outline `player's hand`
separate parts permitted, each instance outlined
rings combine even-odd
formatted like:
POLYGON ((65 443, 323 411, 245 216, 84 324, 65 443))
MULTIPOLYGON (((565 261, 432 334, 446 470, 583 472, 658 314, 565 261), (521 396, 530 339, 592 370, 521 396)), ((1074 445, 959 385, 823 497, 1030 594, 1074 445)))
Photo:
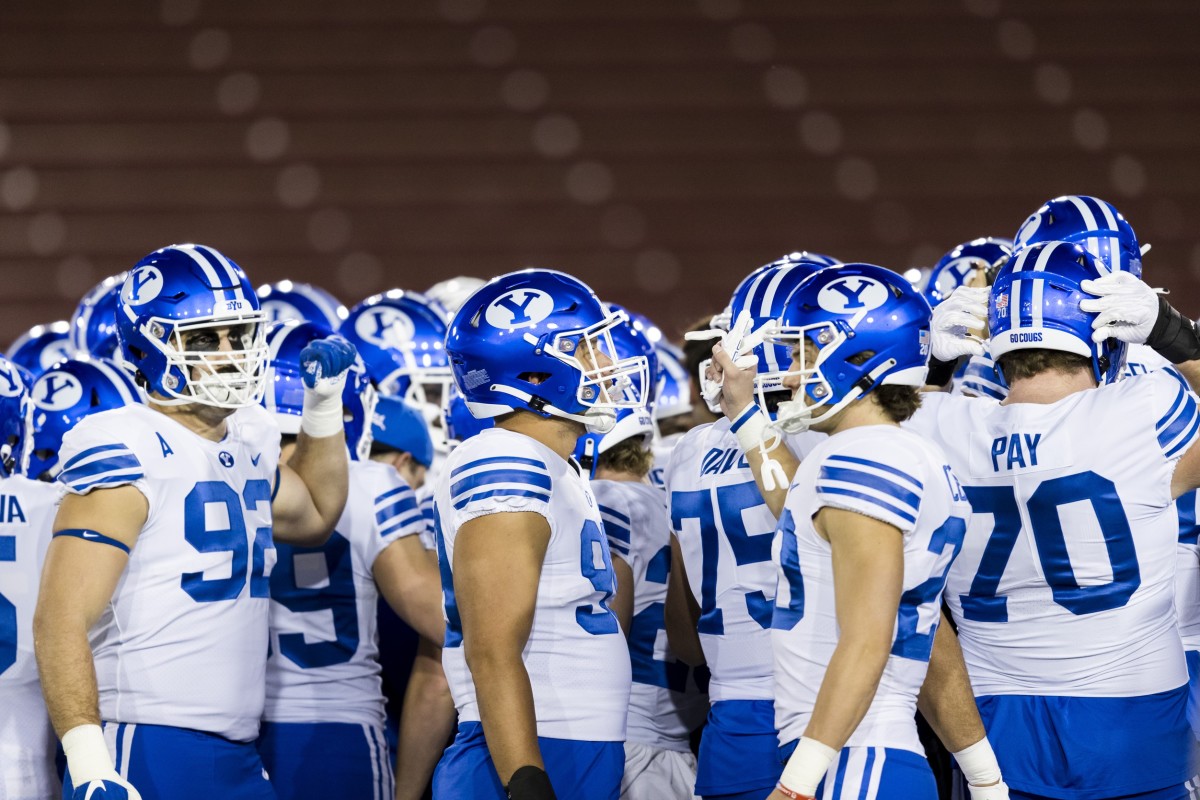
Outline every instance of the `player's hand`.
POLYGON ((141 795, 134 787, 115 774, 104 780, 93 780, 83 785, 74 787, 72 800, 142 800, 141 795))
POLYGON ((736 364, 722 344, 718 343, 713 348, 713 357, 709 369, 708 379, 720 387, 719 402, 721 411, 731 420, 754 400, 754 380, 757 374, 757 359, 751 354, 741 357, 736 364))
POLYGON ((959 287, 944 301, 933 310, 931 322, 931 356, 939 361, 948 362, 956 361, 963 356, 983 355, 985 349, 982 335, 987 328, 987 303, 990 289, 986 287, 971 287, 963 285, 959 287))
POLYGON ((1158 318, 1160 310, 1158 292, 1128 272, 1113 272, 1098 279, 1081 281, 1080 288, 1084 291, 1096 296, 1096 299, 1085 299, 1080 302, 1080 309, 1086 313, 1097 313, 1093 324, 1092 341, 1101 342, 1109 338, 1136 344, 1144 343, 1150 335, 1158 318))
POLYGON ((307 388, 322 397, 340 396, 349 369, 355 362, 357 352, 353 344, 339 336, 333 335, 325 338, 312 341, 300 353, 300 363, 303 382, 307 388))
POLYGON ((996 783, 986 786, 976 786, 968 783, 968 787, 971 800, 1009 800, 1009 789, 1002 779, 996 783))

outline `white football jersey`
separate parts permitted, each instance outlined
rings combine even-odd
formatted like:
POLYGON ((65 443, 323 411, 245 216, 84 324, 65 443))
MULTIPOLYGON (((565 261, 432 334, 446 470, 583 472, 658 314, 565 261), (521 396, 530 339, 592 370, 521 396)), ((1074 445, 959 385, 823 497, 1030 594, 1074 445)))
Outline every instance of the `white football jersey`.
POLYGON ((772 627, 776 685, 775 710, 781 744, 800 739, 811 719, 818 693, 839 638, 831 545, 816 532, 811 518, 824 507, 849 510, 895 526, 903 540, 903 588, 891 651, 871 705, 845 746, 888 747, 924 754, 914 720, 917 696, 924 681, 940 615, 942 593, 948 571, 961 546, 970 510, 940 448, 913 433, 888 424, 854 428, 831 436, 804 459, 794 477, 773 542, 773 558, 777 569, 778 589, 772 627))
POLYGON ((664 615, 671 559, 670 536, 665 496, 662 490, 647 483, 599 480, 591 482, 612 552, 628 564, 633 574, 633 616, 628 638, 633 680, 627 724, 627 741, 665 749, 690 752, 689 735, 703 722, 708 710, 708 698, 698 687, 693 669, 677 659, 667 644, 664 615))
POLYGON ((1080 697, 1132 697, 1175 689, 1188 680, 1173 606, 1179 523, 1169 488, 1176 461, 1197 438, 1200 416, 1195 399, 1174 370, 1161 370, 1073 394, 1053 404, 998 404, 993 401, 928 394, 910 426, 942 445, 974 511, 962 553, 951 571, 945 595, 959 625, 959 636, 976 695, 1038 695, 1080 697))
MULTIPOLYGON (((772 700, 774 693, 770 629, 777 574, 771 561, 771 547, 776 521, 760 493, 747 460, 730 428, 730 421, 724 417, 710 424, 700 425, 686 433, 676 445, 665 476, 672 530, 679 541, 689 585, 702 611, 697 630, 711 675, 709 694, 711 703, 727 700, 772 700)), ((787 440, 792 449, 824 437, 807 435, 787 440)))
POLYGON ((7 800, 39 800, 57 795, 60 791, 54 765, 56 739, 44 704, 34 655, 32 625, 43 561, 49 541, 60 490, 53 484, 30 480, 20 475, 0 480, 0 710, 0 798, 7 800))
POLYGON ((469 439, 451 453, 435 492, 434 513, 447 628, 442 662, 461 721, 480 720, 474 684, 463 653, 461 624, 455 602, 453 564, 456 535, 463 524, 479 517, 508 512, 532 512, 546 517, 551 533, 542 568, 532 627, 523 654, 534 696, 538 736, 587 741, 624 741, 631 680, 629 652, 619 624, 607 604, 615 589, 615 578, 599 511, 587 481, 577 466, 528 436, 493 427, 469 439))
POLYGON ((379 593, 373 575, 374 560, 390 545, 405 536, 421 534, 425 524, 414 493, 392 466, 371 461, 350 462, 350 488, 346 508, 325 546, 307 548, 277 544, 278 559, 271 576, 271 653, 267 665, 266 720, 274 722, 330 722, 382 725, 385 717, 376 625, 379 593))
POLYGON ((78 493, 129 484, 143 492, 150 511, 111 601, 90 634, 99 688, 101 717, 107 721, 174 726, 215 733, 238 742, 256 739, 263 708, 268 640, 269 576, 276 557, 271 532, 271 500, 278 480, 279 430, 271 414, 259 405, 240 409, 227 419, 227 434, 221 442, 206 440, 149 406, 133 405, 88 416, 64 437, 58 479, 69 492, 78 493))
POLYGON ((655 437, 652 443, 651 449, 653 457, 653 463, 648 478, 651 484, 660 489, 665 489, 665 477, 667 466, 675 446, 685 434, 681 432, 662 437, 655 437))

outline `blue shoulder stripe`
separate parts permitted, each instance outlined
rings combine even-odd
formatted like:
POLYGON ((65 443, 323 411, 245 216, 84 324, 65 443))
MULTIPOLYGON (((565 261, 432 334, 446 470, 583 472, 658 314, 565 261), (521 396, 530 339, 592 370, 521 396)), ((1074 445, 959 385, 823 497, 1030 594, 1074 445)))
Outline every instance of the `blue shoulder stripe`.
POLYGON ((550 490, 552 483, 549 474, 517 469, 489 469, 466 477, 453 484, 450 489, 451 498, 455 498, 465 493, 484 486, 499 484, 516 484, 550 490))
MULTIPOLYGON (((111 474, 79 483, 67 481, 62 481, 75 491, 81 491, 96 486, 106 484, 118 484, 131 483, 144 477, 143 473, 139 471, 135 473, 111 474)), ((63 480, 61 474, 59 480, 63 480)))
POLYGON ((1186 387, 1181 386, 1172 404, 1166 414, 1155 423, 1156 428, 1160 431, 1169 424, 1172 419, 1183 403, 1188 394, 1186 387))
POLYGON ((914 477, 895 468, 869 459, 840 455, 831 455, 825 461, 830 462, 837 462, 873 468, 900 478, 913 486, 919 491, 923 490, 923 484, 914 477))
POLYGON ((609 506, 603 504, 599 504, 599 508, 602 513, 612 517, 625 525, 631 525, 631 518, 609 506))
POLYGON ((631 531, 628 518, 614 513, 611 509, 600 505, 600 510, 604 529, 611 541, 615 539, 623 543, 626 548, 631 544, 631 531))
POLYGON ((497 456, 476 460, 455 468, 451 473, 451 478, 474 468, 496 464, 533 466, 548 472, 548 468, 541 460, 509 456, 497 456))
POLYGON ((379 532, 380 538, 385 538, 394 533, 415 525, 419 525, 423 530, 425 526, 424 516, 418 512, 413 515, 408 515, 394 519, 389 521, 386 527, 381 527, 379 532))
POLYGON ((129 448, 121 444, 111 444, 93 447, 78 453, 61 466, 64 471, 71 468, 76 464, 100 453, 117 450, 127 452, 129 452, 129 448))
POLYGON ((140 472, 142 468, 137 458, 129 450, 124 453, 97 459, 88 463, 79 465, 72 468, 64 468, 60 479, 68 483, 73 483, 102 474, 124 470, 136 470, 140 472))
POLYGON ((408 485, 402 485, 378 495, 375 499, 376 507, 384 501, 396 495, 412 491, 408 485))
POLYGON ((1194 399, 1190 393, 1184 392, 1182 396, 1182 407, 1179 412, 1167 427, 1159 430, 1157 437, 1160 447, 1167 450, 1186 429, 1193 424, 1200 412, 1194 399))
POLYGON ((919 495, 892 481, 874 474, 852 469, 832 467, 825 463, 820 469, 817 484, 819 490, 823 489, 827 481, 856 484, 871 489, 915 510, 920 504, 921 499, 919 495))
POLYGON ((1190 445, 1195 440, 1198 428, 1200 430, 1200 414, 1194 414, 1191 426, 1187 431, 1184 436, 1177 441, 1175 445, 1165 452, 1166 457, 1172 458, 1190 445))
POLYGON ((502 488, 478 493, 464 497, 453 502, 454 508, 459 511, 470 503, 493 497, 526 497, 538 499, 548 504, 551 496, 547 493, 537 490, 526 490, 515 488, 502 488))
POLYGON ((420 510, 413 495, 410 491, 407 495, 403 495, 394 502, 381 508, 377 506, 375 516, 377 524, 382 524, 397 516, 412 513, 420 514, 420 510))
POLYGON ((914 514, 890 504, 876 497, 852 490, 818 485, 816 491, 820 494, 836 495, 850 497, 868 502, 906 521, 911 524, 915 524, 916 518, 914 514))

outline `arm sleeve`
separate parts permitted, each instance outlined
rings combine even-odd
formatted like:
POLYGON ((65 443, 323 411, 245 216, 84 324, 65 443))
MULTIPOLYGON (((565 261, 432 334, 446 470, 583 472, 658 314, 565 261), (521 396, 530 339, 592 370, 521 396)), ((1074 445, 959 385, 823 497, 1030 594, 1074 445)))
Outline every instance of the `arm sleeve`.
POLYGON ((144 467, 135 450, 126 443, 126 439, 93 418, 86 418, 64 436, 60 454, 58 482, 66 492, 82 495, 99 488, 112 488, 133 483, 150 500, 144 467))
POLYGON ((888 523, 906 534, 915 529, 924 489, 923 472, 915 455, 904 451, 898 443, 878 439, 860 439, 824 456, 820 465, 815 487, 817 499, 813 512, 827 506, 856 512, 888 523))
MULTIPOLYGON (((450 471, 448 493, 450 510, 455 530, 472 519, 497 513, 516 512, 534 512, 546 518, 553 532, 556 526, 550 512, 552 478, 549 468, 536 449, 519 445, 509 448, 514 451, 503 455, 478 448, 450 471)), ((459 447, 469 447, 469 442, 459 447)))

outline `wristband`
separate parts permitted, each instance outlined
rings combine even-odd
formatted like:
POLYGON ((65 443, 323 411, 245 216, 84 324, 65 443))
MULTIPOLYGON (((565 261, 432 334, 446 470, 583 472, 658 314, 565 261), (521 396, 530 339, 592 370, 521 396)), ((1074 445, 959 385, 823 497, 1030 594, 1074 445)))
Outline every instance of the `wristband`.
POLYGON ((1001 771, 994 752, 986 735, 982 740, 970 746, 952 754, 960 769, 969 784, 979 786, 995 784, 1001 780, 1001 771))
POLYGON ((788 788, 781 783, 776 785, 776 790, 792 800, 817 800, 814 796, 801 794, 788 788))
POLYGON ((780 787, 785 788, 801 797, 810 797, 815 796, 817 788, 827 772, 838 751, 812 738, 802 737, 787 764, 779 781, 780 787))
POLYGON ((61 740, 72 782, 76 786, 84 786, 91 781, 110 779, 116 776, 113 759, 109 751, 100 726, 93 724, 85 724, 74 727, 63 735, 61 740))
POLYGON ((306 388, 304 394, 300 430, 310 437, 319 438, 332 436, 344 430, 344 410, 341 390, 329 395, 322 395, 312 389, 306 388))
POLYGON ((734 433, 741 448, 747 454, 758 448, 765 437, 765 433, 769 420, 756 403, 751 402, 735 417, 730 429, 734 433))
POLYGON ((521 767, 513 773, 505 789, 509 800, 556 800, 556 795, 546 772, 541 768, 531 765, 521 767))
POLYGON ((1159 295, 1159 314, 1152 329, 1146 340, 1146 344, 1172 363, 1176 364, 1200 358, 1200 334, 1195 323, 1186 318, 1169 304, 1164 295, 1159 295))
POLYGON ((943 361, 930 356, 928 366, 928 372, 926 380, 927 385, 942 387, 951 381, 960 360, 943 361))

